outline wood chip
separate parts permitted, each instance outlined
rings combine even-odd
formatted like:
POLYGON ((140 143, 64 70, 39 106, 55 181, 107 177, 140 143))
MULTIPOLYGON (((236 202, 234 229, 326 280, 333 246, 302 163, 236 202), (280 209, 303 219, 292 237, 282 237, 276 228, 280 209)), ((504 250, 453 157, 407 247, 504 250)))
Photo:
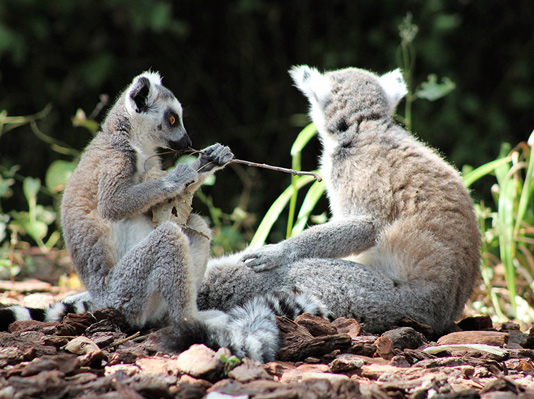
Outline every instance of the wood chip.
POLYGON ((440 338, 437 342, 440 345, 472 344, 480 344, 497 346, 502 347, 508 342, 509 334, 507 333, 491 331, 465 331, 461 332, 456 332, 448 334, 440 338))

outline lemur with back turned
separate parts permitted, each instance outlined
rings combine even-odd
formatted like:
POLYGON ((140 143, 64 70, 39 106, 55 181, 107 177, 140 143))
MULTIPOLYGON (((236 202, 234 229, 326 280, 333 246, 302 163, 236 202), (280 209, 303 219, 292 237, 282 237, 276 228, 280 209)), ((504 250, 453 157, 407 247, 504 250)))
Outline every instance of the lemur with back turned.
POLYGON ((290 73, 297 87, 308 99, 311 106, 310 115, 317 128, 324 149, 320 161, 332 215, 331 220, 324 224, 311 227, 298 235, 276 244, 210 261, 198 298, 199 308, 228 309, 246 298, 275 289, 291 290, 316 296, 334 316, 355 317, 370 332, 381 332, 395 325, 405 317, 429 324, 436 334, 444 333, 460 313, 473 288, 478 273, 480 238, 471 199, 457 171, 434 151, 416 139, 396 123, 391 116, 397 104, 408 93, 400 70, 379 76, 361 69, 351 68, 325 73, 306 66, 292 68, 290 73))

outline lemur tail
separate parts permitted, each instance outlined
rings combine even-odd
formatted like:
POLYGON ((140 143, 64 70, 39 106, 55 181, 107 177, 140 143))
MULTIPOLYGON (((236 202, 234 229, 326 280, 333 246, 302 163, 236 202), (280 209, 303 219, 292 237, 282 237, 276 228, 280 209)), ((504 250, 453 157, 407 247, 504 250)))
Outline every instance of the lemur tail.
MULTIPOLYGON (((231 309, 226 313, 215 310, 204 311, 199 313, 200 318, 183 320, 173 326, 172 332, 164 338, 163 345, 170 350, 180 352, 189 348, 192 344, 199 343, 216 350, 221 347, 228 347, 233 354, 241 358, 246 357, 263 362, 274 361, 282 341, 276 321, 276 316, 283 316, 293 319, 303 313, 309 313, 327 318, 330 316, 325 307, 316 299, 304 294, 297 294, 281 292, 255 296, 244 303, 231 309)), ((61 321, 64 316, 69 313, 83 313, 93 310, 90 296, 88 291, 65 298, 63 301, 51 305, 48 309, 39 309, 16 306, 0 309, 0 331, 6 331, 12 322, 26 320, 49 321, 61 321)))
POLYGON ((274 361, 281 345, 281 339, 275 316, 283 316, 293 319, 303 313, 310 313, 324 317, 329 317, 328 313, 318 301, 303 294, 298 295, 278 292, 273 294, 259 295, 225 313, 218 311, 208 311, 199 313, 204 316, 199 320, 186 320, 175 326, 173 331, 166 339, 165 346, 174 351, 183 351, 193 344, 202 343, 216 350, 221 347, 226 347, 239 358, 246 357, 262 362, 274 361))
POLYGON ((69 296, 62 301, 52 304, 48 309, 32 308, 17 306, 12 306, 0 309, 0 331, 7 331, 10 324, 16 321, 32 320, 52 322, 61 321, 63 317, 69 313, 84 313, 90 311, 92 307, 91 300, 87 291, 82 293, 69 296))

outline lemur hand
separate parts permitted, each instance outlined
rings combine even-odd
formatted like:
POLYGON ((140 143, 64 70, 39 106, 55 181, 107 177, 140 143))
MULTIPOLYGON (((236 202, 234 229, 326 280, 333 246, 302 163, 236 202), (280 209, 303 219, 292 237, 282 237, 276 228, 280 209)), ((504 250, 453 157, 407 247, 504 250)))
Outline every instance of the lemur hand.
POLYGON ((202 153, 199 158, 198 169, 199 173, 205 173, 211 171, 215 168, 220 168, 232 160, 234 156, 229 147, 217 143, 202 150, 202 153))
POLYGON ((246 253, 242 257, 242 261, 250 268, 257 272, 267 271, 276 267, 290 263, 294 261, 289 252, 285 249, 283 243, 278 243, 280 244, 267 245, 257 250, 246 253))
POLYGON ((198 181, 199 177, 198 173, 193 167, 185 163, 181 163, 176 165, 174 169, 170 171, 167 177, 175 187, 176 189, 180 188, 184 188, 198 181))

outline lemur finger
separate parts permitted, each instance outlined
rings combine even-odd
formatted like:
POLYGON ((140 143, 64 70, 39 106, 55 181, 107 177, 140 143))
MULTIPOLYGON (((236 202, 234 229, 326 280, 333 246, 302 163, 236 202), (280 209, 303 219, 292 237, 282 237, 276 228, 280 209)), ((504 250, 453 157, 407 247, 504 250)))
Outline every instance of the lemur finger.
POLYGON ((260 272, 269 270, 275 267, 275 265, 267 259, 264 258, 266 257, 259 256, 257 257, 251 257, 249 258, 243 257, 243 262, 244 262, 246 266, 250 268, 256 272, 260 272))
POLYGON ((175 169, 170 172, 169 177, 177 184, 183 184, 187 186, 198 181, 198 174, 190 165, 184 164, 178 164, 175 169))
POLYGON ((245 262, 246 266, 256 272, 261 272, 270 270, 274 268, 274 265, 266 263, 255 264, 251 264, 251 262, 245 262))
POLYGON ((229 147, 218 144, 211 146, 210 149, 209 158, 219 166, 221 166, 227 163, 232 160, 234 156, 229 147))

